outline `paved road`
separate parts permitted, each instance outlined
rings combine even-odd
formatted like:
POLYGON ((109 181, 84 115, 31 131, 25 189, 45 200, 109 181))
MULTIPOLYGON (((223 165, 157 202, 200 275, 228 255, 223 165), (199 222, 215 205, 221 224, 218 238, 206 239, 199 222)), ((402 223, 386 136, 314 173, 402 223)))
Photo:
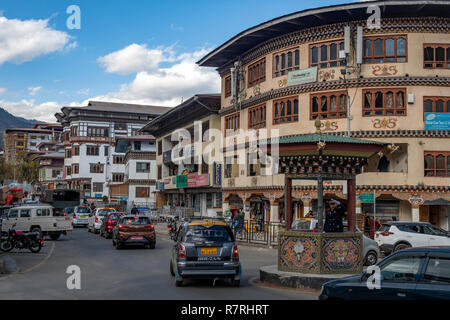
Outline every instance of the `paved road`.
POLYGON ((111 241, 89 233, 84 229, 75 229, 71 235, 63 237, 56 242, 48 241, 47 246, 55 245, 50 257, 38 266, 23 274, 17 274, 4 278, 0 278, 0 299, 162 299, 172 300, 177 299, 222 299, 317 299, 318 293, 291 289, 280 289, 268 288, 257 285, 252 281, 259 277, 259 266, 276 264, 276 250, 251 247, 240 246, 240 256, 243 267, 243 275, 240 288, 234 288, 230 286, 228 281, 218 281, 214 288, 210 280, 196 281, 188 281, 184 287, 175 287, 174 281, 169 272, 169 262, 170 250, 173 242, 163 236, 158 237, 156 249, 152 250, 137 248, 118 250, 113 249, 111 241), (81 269, 81 290, 67 290, 66 281, 69 276, 65 271, 69 265, 78 265, 81 269))

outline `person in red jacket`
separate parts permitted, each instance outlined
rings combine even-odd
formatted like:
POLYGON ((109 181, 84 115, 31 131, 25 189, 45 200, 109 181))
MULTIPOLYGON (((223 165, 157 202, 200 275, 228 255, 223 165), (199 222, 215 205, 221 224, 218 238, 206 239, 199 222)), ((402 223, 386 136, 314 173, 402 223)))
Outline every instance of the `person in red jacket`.
POLYGON ((381 226, 381 225, 378 219, 371 219, 371 223, 369 235, 372 240, 374 240, 374 238, 375 232, 379 230, 381 226))

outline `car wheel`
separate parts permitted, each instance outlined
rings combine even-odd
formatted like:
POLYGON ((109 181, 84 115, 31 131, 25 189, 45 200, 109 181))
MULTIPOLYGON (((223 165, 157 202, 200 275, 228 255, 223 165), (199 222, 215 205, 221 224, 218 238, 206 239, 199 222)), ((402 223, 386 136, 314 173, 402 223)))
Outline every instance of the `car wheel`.
POLYGON ((111 234, 110 233, 106 233, 105 236, 106 239, 110 239, 111 238, 111 234))
POLYGON ((157 243, 153 242, 149 244, 149 249, 155 249, 156 244, 157 243))
POLYGON ((120 242, 116 242, 116 249, 118 250, 122 249, 122 244, 121 246, 120 242))
POLYGON ((378 256, 377 256, 376 252, 372 251, 369 251, 366 256, 365 259, 365 265, 368 266, 374 265, 376 264, 378 260, 378 256))
POLYGON ((232 279, 231 282, 232 286, 235 287, 239 287, 240 285, 240 280, 238 280, 232 279))
POLYGON ((183 280, 176 280, 175 283, 176 287, 182 287, 183 285, 183 280))
POLYGON ((51 234, 50 237, 53 241, 54 241, 58 240, 61 234, 59 233, 55 234, 51 234))
POLYGON ((172 259, 170 262, 170 272, 173 278, 175 275, 173 265, 172 259))
POLYGON ((95 225, 93 228, 93 232, 94 234, 98 234, 98 230, 95 229, 95 225))
POLYGON ((411 245, 405 243, 401 243, 401 244, 396 245, 394 249, 394 251, 402 250, 404 249, 411 248, 411 245))

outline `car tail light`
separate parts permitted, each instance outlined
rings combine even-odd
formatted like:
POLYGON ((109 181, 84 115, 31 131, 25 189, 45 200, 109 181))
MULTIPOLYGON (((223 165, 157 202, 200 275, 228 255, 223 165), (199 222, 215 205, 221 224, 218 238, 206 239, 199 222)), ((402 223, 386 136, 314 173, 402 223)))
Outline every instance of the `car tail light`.
POLYGON ((170 226, 168 226, 168 230, 171 231, 172 227, 170 226))
POLYGON ((232 256, 234 259, 238 259, 239 257, 239 253, 237 245, 234 245, 233 247, 233 251, 232 256))
POLYGON ((391 232, 381 232, 380 234, 384 236, 389 236, 395 234, 391 232))
POLYGON ((146 225, 145 228, 152 229, 154 229, 154 225, 146 225))
POLYGON ((99 219, 97 218, 99 217, 95 217, 95 222, 98 222, 99 219))
POLYGON ((181 243, 179 246, 179 258, 181 259, 185 259, 186 255, 185 248, 181 243))

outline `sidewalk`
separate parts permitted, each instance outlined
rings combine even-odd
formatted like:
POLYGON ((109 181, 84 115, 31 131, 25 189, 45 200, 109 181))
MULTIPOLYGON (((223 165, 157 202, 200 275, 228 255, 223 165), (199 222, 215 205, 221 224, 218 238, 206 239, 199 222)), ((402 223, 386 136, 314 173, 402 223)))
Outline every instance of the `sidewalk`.
POLYGON ((28 250, 19 250, 15 249, 8 253, 0 252, 0 279, 5 276, 9 274, 26 272, 31 270, 39 265, 49 257, 53 250, 54 242, 48 241, 39 253, 33 253, 28 250))

